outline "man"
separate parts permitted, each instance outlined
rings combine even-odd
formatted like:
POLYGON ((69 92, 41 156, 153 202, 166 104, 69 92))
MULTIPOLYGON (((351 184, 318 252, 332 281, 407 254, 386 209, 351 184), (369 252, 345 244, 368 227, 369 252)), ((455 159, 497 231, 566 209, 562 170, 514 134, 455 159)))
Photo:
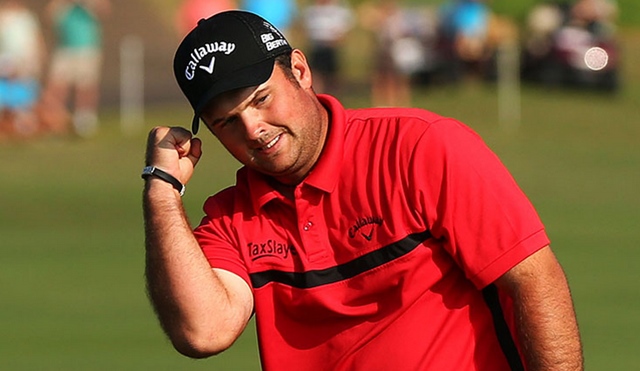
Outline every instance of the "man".
POLYGON ((41 124, 38 115, 38 102, 41 86, 41 74, 45 59, 45 44, 40 23, 36 15, 22 1, 14 0, 0 2, 0 141, 5 137, 31 137, 39 132, 41 124))
POLYGON ((52 122, 53 127, 67 127, 66 117, 70 116, 72 128, 75 134, 83 138, 95 137, 99 129, 99 121, 100 81, 102 73, 102 59, 103 47, 102 20, 111 12, 111 2, 107 0, 50 0, 47 11, 53 23, 55 35, 55 44, 44 98, 47 111, 59 118, 57 122, 52 122))
POLYGON ((340 93, 340 76, 342 71, 341 58, 342 43, 354 24, 354 15, 350 7, 344 2, 337 0, 316 0, 304 9, 302 18, 307 40, 309 44, 309 62, 314 72, 314 91, 335 95, 340 93))
POLYGON ((190 357, 208 357, 231 347, 255 312, 262 366, 266 370, 526 370, 578 370, 582 368, 581 346, 570 294, 562 269, 548 246, 549 242, 535 211, 498 160, 471 130, 459 122, 419 109, 380 109, 346 110, 334 98, 313 93, 312 75, 303 52, 291 48, 278 29, 254 14, 231 10, 202 21, 178 48, 173 65, 177 80, 195 111, 192 131, 196 134, 201 121, 244 166, 237 172, 237 184, 209 198, 204 205, 206 215, 193 232, 179 198, 202 154, 201 141, 182 128, 157 127, 150 132, 143 176, 146 180, 143 198, 146 239, 146 274, 150 297, 162 325, 177 350, 190 357))

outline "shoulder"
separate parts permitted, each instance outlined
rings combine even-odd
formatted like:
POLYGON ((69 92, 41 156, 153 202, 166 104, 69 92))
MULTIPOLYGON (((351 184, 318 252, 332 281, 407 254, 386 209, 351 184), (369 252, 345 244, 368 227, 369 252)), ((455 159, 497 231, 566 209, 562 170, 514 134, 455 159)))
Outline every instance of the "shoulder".
POLYGON ((394 138, 401 138, 413 141, 424 140, 426 136, 433 140, 439 138, 444 140, 451 137, 471 135, 478 136, 471 128, 459 121, 424 109, 412 108, 369 108, 365 109, 348 110, 347 132, 354 131, 358 133, 365 131, 383 134, 387 140, 394 138))
POLYGON ((367 120, 374 121, 379 121, 404 122, 410 120, 422 121, 425 123, 431 123, 446 119, 446 118, 436 113, 424 109, 416 108, 378 107, 380 108, 372 108, 354 109, 348 110, 350 119, 350 122, 367 120))
POLYGON ((351 110, 345 134, 346 148, 352 148, 354 152, 378 153, 382 156, 391 156, 402 161, 404 165, 413 164, 418 165, 455 162, 466 158, 465 162, 476 156, 486 157, 490 150, 482 138, 470 127, 458 120, 421 109, 376 108, 376 109, 351 110))
POLYGON ((234 213, 238 211, 245 212, 253 211, 253 202, 254 198, 250 192, 261 191, 260 187, 251 187, 250 182, 256 183, 256 179, 250 177, 247 167, 241 167, 236 174, 236 183, 221 190, 207 198, 204 204, 203 209, 208 218, 231 218, 234 213), (251 188, 259 188, 257 189, 249 189, 251 188))
POLYGON ((234 207, 235 201, 237 197, 237 186, 234 185, 219 191, 213 195, 209 196, 206 200, 203 207, 205 213, 210 217, 220 217, 226 215, 230 215, 234 207))

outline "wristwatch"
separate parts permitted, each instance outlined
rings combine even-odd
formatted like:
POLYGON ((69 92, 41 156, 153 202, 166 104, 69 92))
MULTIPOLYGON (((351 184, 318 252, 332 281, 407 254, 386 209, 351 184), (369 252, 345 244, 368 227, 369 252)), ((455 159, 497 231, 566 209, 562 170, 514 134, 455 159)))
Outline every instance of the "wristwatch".
POLYGON ((144 180, 150 176, 154 176, 167 182, 173 185, 173 186, 180 194, 182 197, 186 188, 180 181, 170 174, 154 166, 147 166, 143 168, 141 176, 144 180))

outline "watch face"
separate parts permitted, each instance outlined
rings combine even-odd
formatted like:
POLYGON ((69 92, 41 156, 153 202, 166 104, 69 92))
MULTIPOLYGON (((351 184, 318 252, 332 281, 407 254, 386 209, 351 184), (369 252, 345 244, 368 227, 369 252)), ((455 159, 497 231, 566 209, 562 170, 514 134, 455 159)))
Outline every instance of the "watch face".
POLYGON ((144 167, 142 172, 142 176, 153 175, 155 168, 152 166, 147 166, 145 167, 144 167))

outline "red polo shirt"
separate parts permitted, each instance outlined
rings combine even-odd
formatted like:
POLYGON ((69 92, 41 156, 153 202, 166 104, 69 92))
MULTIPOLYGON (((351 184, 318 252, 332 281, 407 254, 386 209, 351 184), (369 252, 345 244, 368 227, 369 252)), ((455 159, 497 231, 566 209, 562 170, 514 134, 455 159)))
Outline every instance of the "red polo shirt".
POLYGON ((471 129, 456 121, 419 109, 377 109, 345 110, 335 98, 320 96, 331 117, 328 139, 320 159, 308 177, 295 190, 295 201, 287 200, 274 190, 262 175, 244 167, 237 172, 237 184, 209 198, 204 205, 205 216, 195 233, 211 266, 228 270, 245 279, 254 291, 257 329, 262 363, 264 370, 506 370, 521 367, 520 357, 508 326, 513 321, 510 308, 491 283, 519 262, 550 242, 534 209, 500 161, 471 129))

